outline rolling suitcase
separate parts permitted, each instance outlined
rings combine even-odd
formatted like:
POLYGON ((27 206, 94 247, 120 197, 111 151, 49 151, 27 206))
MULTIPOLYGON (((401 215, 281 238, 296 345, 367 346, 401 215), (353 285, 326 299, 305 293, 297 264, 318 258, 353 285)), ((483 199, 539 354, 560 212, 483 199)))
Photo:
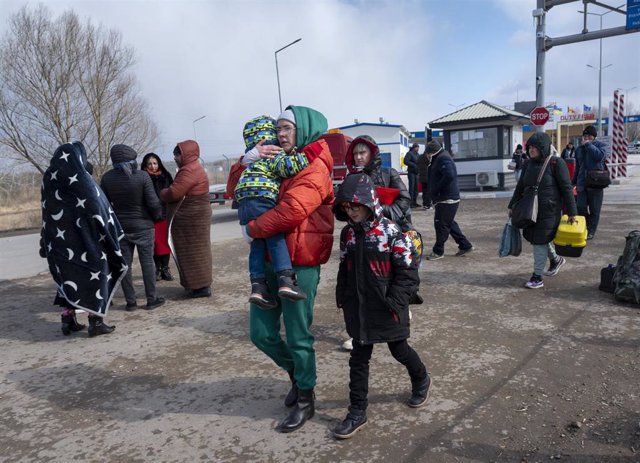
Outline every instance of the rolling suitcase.
POLYGON ((553 241, 556 249, 557 254, 566 257, 580 257, 586 244, 587 232, 585 216, 576 216, 576 222, 573 224, 568 224, 568 215, 563 215, 557 230, 553 241))

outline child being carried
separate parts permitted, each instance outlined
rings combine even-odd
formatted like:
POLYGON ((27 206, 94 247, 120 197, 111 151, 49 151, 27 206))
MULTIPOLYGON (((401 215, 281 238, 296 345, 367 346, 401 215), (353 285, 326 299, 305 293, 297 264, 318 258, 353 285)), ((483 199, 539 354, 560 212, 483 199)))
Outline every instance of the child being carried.
MULTIPOLYGON (((276 205, 282 178, 292 178, 314 161, 313 155, 294 151, 289 154, 282 150, 272 158, 260 159, 250 164, 242 173, 235 189, 235 197, 239 204, 238 215, 244 233, 246 236, 246 225, 276 205)), ((263 309, 275 309, 279 303, 269 294, 265 274, 265 265, 266 253, 268 249, 274 271, 277 276, 279 297, 294 300, 306 300, 306 295, 297 285, 284 234, 280 233, 268 238, 250 240, 249 266, 251 289, 250 302, 263 309)), ((277 144, 276 121, 269 116, 259 116, 247 122, 244 127, 243 134, 247 152, 253 149, 263 139, 265 144, 277 144)))

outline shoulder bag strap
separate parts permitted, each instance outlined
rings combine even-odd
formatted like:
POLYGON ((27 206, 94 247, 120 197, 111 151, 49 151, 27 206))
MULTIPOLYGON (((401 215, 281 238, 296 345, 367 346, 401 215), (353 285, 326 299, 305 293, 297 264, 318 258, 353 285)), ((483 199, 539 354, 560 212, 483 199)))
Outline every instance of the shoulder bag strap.
POLYGON ((548 164, 551 158, 551 155, 546 158, 546 159, 540 172, 538 176, 536 185, 536 189, 538 188, 544 174, 546 170, 548 164))

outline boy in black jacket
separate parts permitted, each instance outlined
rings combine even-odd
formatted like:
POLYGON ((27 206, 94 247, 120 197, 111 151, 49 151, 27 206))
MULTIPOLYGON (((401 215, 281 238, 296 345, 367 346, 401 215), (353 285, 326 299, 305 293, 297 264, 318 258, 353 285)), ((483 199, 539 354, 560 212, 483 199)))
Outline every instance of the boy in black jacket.
POLYGON ((370 178, 364 174, 355 174, 347 177, 342 184, 336 198, 333 209, 337 219, 349 222, 341 232, 340 247, 340 262, 337 280, 336 295, 337 307, 342 309, 348 334, 354 339, 350 359, 350 402, 349 411, 344 421, 334 429, 333 434, 338 439, 348 439, 368 421, 366 415, 368 388, 369 363, 375 343, 386 343, 393 357, 407 368, 412 382, 412 394, 408 402, 409 407, 418 408, 426 403, 431 382, 427 369, 416 352, 408 345, 409 329, 409 314, 408 303, 419 282, 417 265, 415 261, 411 241, 405 236, 397 225, 383 216, 380 203, 370 178))

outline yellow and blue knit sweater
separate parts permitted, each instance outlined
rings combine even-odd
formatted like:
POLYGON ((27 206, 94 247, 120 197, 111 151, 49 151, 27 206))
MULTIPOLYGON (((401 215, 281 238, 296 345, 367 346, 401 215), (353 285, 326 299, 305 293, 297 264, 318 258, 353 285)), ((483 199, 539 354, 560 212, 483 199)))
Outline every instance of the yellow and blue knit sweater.
POLYGON ((246 199, 262 198, 272 200, 277 203, 281 179, 286 178, 293 177, 309 165, 309 161, 304 153, 295 152, 288 154, 282 151, 272 159, 261 159, 250 164, 242 173, 235 189, 235 198, 239 201, 246 199))

